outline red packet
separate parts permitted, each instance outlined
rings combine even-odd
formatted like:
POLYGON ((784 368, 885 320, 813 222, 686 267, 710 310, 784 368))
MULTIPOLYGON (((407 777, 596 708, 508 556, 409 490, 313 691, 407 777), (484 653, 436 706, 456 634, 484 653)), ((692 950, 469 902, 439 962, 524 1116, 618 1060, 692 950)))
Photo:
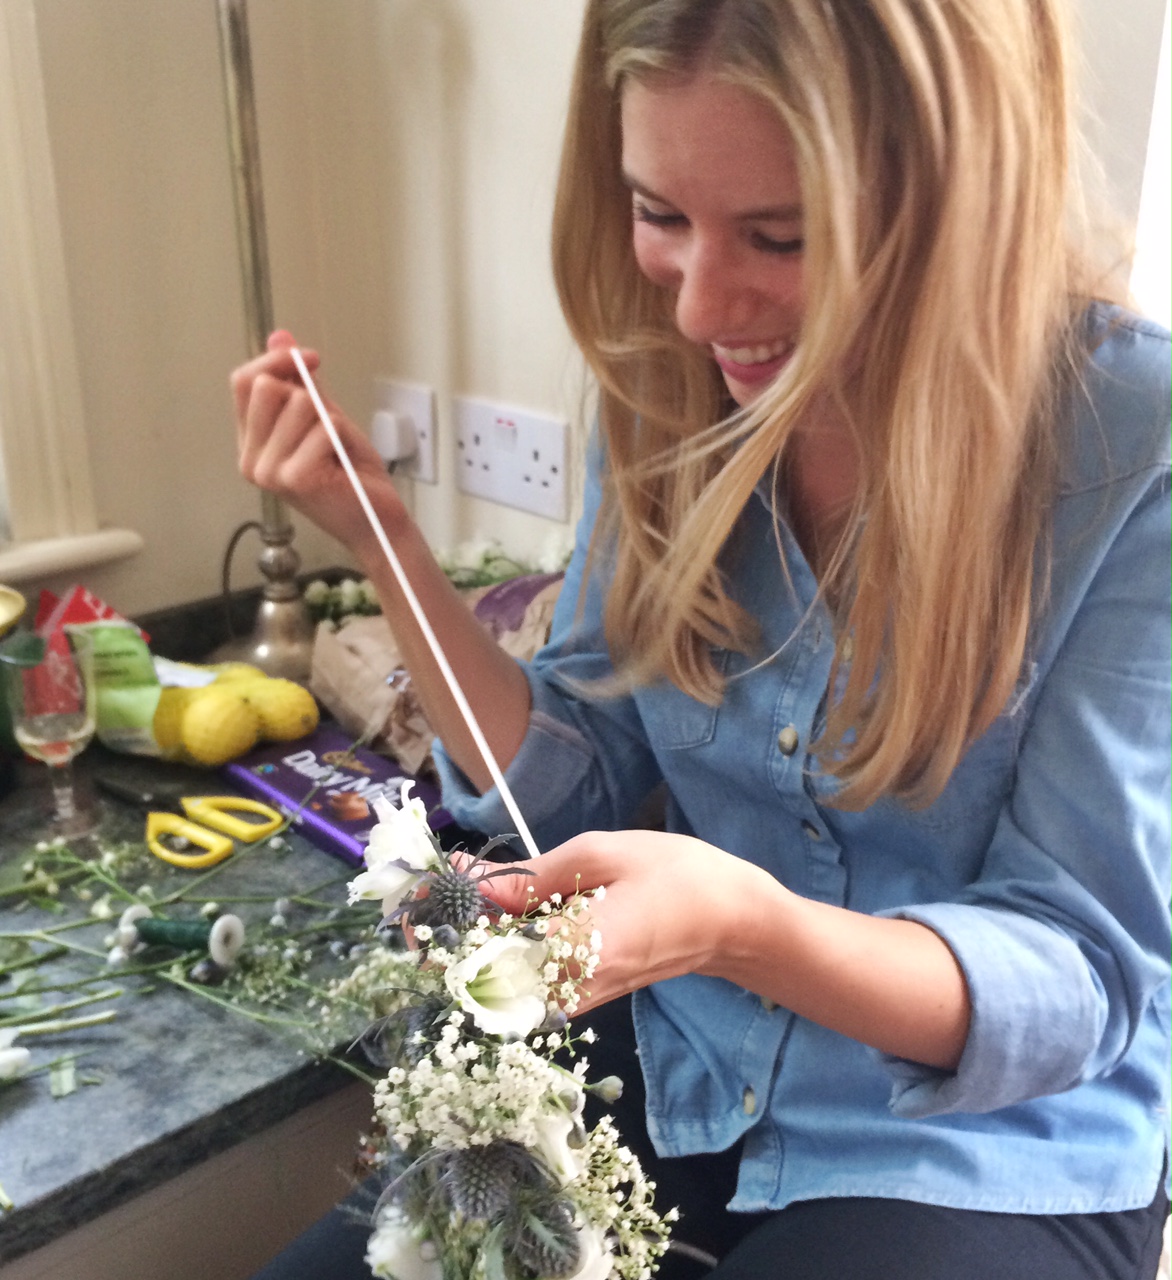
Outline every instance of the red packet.
MULTIPOLYGON (((34 626, 37 633, 48 639, 66 625, 83 624, 98 622, 127 622, 125 618, 88 589, 75 584, 60 598, 45 589, 40 594, 34 626)), ((143 638, 149 642, 149 637, 139 629, 143 638)))
POLYGON ((24 673, 26 698, 35 696, 42 714, 75 712, 81 709, 84 692, 72 672, 69 643, 64 627, 99 622, 127 622, 120 614, 89 590, 79 585, 73 585, 61 598, 46 589, 40 593, 34 624, 35 632, 46 639, 47 655, 45 663, 24 673))

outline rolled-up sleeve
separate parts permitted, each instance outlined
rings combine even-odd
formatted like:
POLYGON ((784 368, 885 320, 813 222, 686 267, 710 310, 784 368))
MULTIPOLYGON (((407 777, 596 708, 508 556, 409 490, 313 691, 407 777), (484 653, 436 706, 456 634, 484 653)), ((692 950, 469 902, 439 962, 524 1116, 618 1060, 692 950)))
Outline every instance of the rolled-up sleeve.
POLYGON ((890 1104, 897 1114, 917 1118, 952 1111, 983 1112, 1065 1089, 1109 1073, 1119 1064, 1169 977, 1169 760, 1169 487, 1166 469, 1131 478, 1132 501, 1110 539, 1096 537, 1095 521, 1107 519, 1113 504, 1102 490, 1074 496, 1059 517, 1068 534, 1059 550, 1071 563, 1056 561, 1050 630, 1058 639, 1023 726, 1014 789, 997 825, 980 878, 955 902, 918 905, 882 913, 918 920, 939 934, 953 951, 967 979, 972 1007, 970 1032, 958 1069, 949 1073, 886 1058, 894 1080, 890 1104))

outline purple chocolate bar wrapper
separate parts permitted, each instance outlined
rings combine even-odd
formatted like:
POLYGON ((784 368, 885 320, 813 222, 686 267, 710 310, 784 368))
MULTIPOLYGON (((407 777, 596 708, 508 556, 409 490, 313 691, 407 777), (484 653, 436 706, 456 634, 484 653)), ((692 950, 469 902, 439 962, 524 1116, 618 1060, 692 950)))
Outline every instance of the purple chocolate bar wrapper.
POLYGON ((370 801, 382 794, 399 806, 403 781, 413 781, 412 797, 421 799, 427 809, 432 830, 438 831, 452 823, 452 817, 441 808, 438 788, 401 770, 393 760, 353 745, 347 733, 333 726, 322 726, 306 739, 262 746, 224 767, 222 774, 237 788, 289 815, 297 831, 322 849, 354 865, 362 865, 369 834, 377 819, 370 801), (348 818, 347 808, 366 811, 348 818), (347 755, 352 757, 350 764, 342 761, 347 755))

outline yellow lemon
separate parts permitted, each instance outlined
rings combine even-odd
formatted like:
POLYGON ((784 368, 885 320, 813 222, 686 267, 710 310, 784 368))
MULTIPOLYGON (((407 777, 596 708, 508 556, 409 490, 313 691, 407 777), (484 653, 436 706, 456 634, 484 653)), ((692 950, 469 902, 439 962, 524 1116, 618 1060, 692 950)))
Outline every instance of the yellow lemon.
POLYGON ((182 753, 182 716, 191 697, 195 690, 182 687, 163 687, 154 713, 152 729, 156 742, 165 756, 170 758, 182 753))
POLYGON ((319 713, 317 703, 310 692, 295 682, 280 678, 263 678, 234 685, 259 716, 262 738, 271 741, 292 741, 313 732, 318 727, 319 713))
POLYGON ((260 737, 260 721, 257 713, 241 695, 234 681, 225 686, 217 683, 192 691, 181 718, 181 740, 184 751, 197 763, 210 766, 220 765, 236 758, 252 748, 260 737))
POLYGON ((225 683, 245 679, 266 678, 266 673, 257 666, 243 662, 225 662, 212 665, 209 669, 216 673, 215 683, 225 683))

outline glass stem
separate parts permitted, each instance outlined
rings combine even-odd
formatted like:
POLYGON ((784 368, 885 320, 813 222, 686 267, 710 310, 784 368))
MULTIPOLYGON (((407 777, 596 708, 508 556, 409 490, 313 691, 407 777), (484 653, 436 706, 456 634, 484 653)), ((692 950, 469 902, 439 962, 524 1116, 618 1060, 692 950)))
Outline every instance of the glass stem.
POLYGON ((68 760, 65 764, 51 766, 51 778, 57 818, 62 821, 72 820, 76 815, 76 806, 72 762, 68 760))

